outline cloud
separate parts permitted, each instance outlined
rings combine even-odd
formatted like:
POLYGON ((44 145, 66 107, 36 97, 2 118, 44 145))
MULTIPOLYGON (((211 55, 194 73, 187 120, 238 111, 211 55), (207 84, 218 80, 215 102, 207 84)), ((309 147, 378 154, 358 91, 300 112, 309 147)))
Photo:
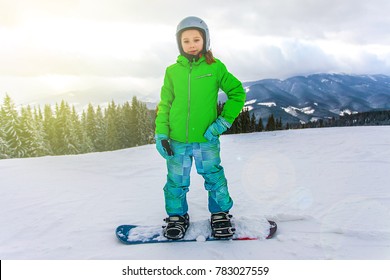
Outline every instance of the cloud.
POLYGON ((59 16, 60 17, 67 16, 71 16, 77 8, 79 4, 80 0, 53 1, 49 0, 32 0, 28 1, 24 0, 14 0, 10 1, 4 0, 0 0, 0 26, 6 26, 11 27, 16 26, 24 22, 28 18, 32 17, 49 15, 53 17, 59 16))
POLYGON ((101 55, 95 56, 82 54, 75 52, 64 52, 52 50, 32 49, 19 53, 15 52, 3 57, 0 66, 0 75, 4 76, 37 77, 47 75, 82 76, 111 77, 121 77, 130 76, 136 78, 155 78, 161 76, 166 66, 158 55, 159 54, 169 54, 173 59, 176 54, 167 48, 160 48, 158 54, 151 53, 146 56, 134 54, 124 57, 118 57, 107 55, 101 55))
POLYGON ((157 100, 165 68, 174 62, 178 53, 175 38, 176 26, 181 19, 193 14, 204 19, 210 27, 211 43, 214 54, 224 62, 230 71, 243 81, 256 80, 266 78, 280 78, 317 72, 374 73, 390 74, 390 19, 387 14, 390 9, 390 0, 342 0, 264 0, 260 1, 248 0, 199 0, 195 2, 179 0, 131 0, 82 0, 53 1, 47 0, 15 1, 0 1, 0 76, 2 83, 1 94, 5 90, 27 95, 34 90, 48 93, 63 90, 84 90, 111 87, 118 91, 134 88, 142 94, 155 94, 157 100))
POLYGON ((236 49, 230 49, 228 53, 220 54, 225 58, 224 62, 228 65, 230 70, 236 74, 238 78, 246 81, 251 80, 256 80, 264 78, 286 78, 295 75, 300 75, 312 73, 327 72, 334 67, 337 62, 335 58, 323 51, 323 49, 317 45, 309 42, 293 39, 283 39, 269 37, 263 41, 251 44, 244 50, 239 47, 236 49))
POLYGON ((137 25, 129 23, 109 23, 93 22, 76 19, 36 19, 28 24, 16 28, 5 30, 0 30, 0 35, 3 39, 0 49, 1 62, 0 67, 0 75, 17 76, 38 76, 50 74, 61 75, 71 75, 111 77, 115 76, 154 77, 161 75, 165 68, 161 65, 166 63, 166 58, 174 59, 177 54, 175 42, 168 35, 170 30, 163 26, 153 27, 149 25, 137 25))
POLYGON ((390 20, 387 14, 390 9, 390 2, 386 0, 376 0, 372 1, 360 0, 345 0, 311 1, 303 0, 285 1, 265 0, 261 1, 244 0, 240 1, 225 1, 224 9, 212 16, 212 20, 219 29, 229 26, 257 36, 272 36, 291 37, 305 39, 334 39, 351 42, 360 43, 390 43, 390 37, 386 34, 390 27, 390 20))

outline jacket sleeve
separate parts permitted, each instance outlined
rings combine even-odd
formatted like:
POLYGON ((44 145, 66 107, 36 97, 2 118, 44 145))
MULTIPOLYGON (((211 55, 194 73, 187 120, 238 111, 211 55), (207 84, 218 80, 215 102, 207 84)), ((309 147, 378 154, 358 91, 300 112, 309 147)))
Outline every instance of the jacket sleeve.
POLYGON ((241 82, 227 70, 225 65, 221 62, 220 73, 220 88, 225 92, 227 96, 227 100, 222 111, 221 116, 230 123, 232 124, 236 118, 240 113, 245 103, 246 95, 241 82))
POLYGON ((163 86, 161 87, 160 101, 157 108, 156 122, 155 120, 156 127, 155 134, 164 134, 169 137, 170 126, 169 123, 169 115, 174 96, 173 86, 167 70, 166 69, 163 86))

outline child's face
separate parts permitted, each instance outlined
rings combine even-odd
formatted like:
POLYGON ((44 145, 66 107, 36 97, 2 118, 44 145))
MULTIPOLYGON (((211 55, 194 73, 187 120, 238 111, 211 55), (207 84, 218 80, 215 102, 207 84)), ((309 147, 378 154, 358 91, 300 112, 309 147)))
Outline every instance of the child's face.
POLYGON ((199 30, 194 29, 190 29, 184 31, 181 36, 181 44, 184 52, 188 54, 195 55, 195 56, 199 54, 202 51, 204 42, 203 43, 203 38, 199 30))

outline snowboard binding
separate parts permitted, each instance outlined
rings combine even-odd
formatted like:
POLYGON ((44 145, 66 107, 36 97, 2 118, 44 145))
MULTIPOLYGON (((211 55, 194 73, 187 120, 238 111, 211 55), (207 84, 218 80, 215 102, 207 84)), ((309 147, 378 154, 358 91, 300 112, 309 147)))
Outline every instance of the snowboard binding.
POLYGON ((186 214, 182 216, 178 215, 171 216, 164 219, 164 221, 168 224, 164 226, 163 227, 163 235, 168 239, 176 240, 184 238, 186 232, 189 226, 189 216, 190 215, 186 214))
POLYGON ((235 228, 232 227, 231 221, 232 215, 229 214, 229 212, 219 212, 211 215, 211 222, 212 236, 215 238, 219 239, 224 238, 228 239, 232 237, 233 236, 235 232, 235 228))

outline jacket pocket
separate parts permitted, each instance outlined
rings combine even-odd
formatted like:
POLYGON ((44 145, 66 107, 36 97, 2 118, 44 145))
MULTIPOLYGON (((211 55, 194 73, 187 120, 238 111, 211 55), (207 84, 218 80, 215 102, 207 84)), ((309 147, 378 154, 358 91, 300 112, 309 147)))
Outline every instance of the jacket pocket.
POLYGON ((196 77, 196 79, 200 79, 208 77, 212 77, 213 75, 214 74, 211 73, 202 75, 196 77))

